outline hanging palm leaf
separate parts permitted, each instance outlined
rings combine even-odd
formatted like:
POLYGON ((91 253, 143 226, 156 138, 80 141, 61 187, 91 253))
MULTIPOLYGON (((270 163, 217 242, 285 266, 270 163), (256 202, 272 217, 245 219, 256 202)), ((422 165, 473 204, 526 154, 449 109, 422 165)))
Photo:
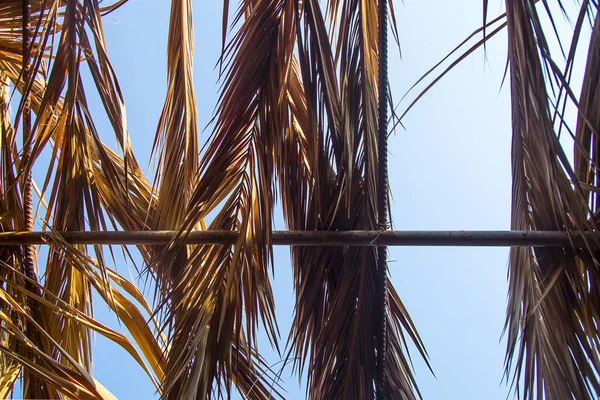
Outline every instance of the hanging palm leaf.
MULTIPOLYGON (((510 256, 507 365, 515 364, 515 380, 518 390, 520 376, 524 379, 524 398, 555 399, 573 398, 580 399, 592 399, 600 395, 600 382, 597 377, 600 370, 596 355, 599 337, 594 321, 599 317, 595 289, 598 279, 598 263, 595 256, 599 243, 594 240, 586 243, 585 248, 531 249, 523 248, 513 249, 510 256)), ((584 232, 596 229, 595 221, 588 219, 590 212, 581 187, 576 181, 576 177, 554 132, 543 67, 551 71, 550 78, 560 75, 554 65, 541 25, 538 11, 533 2, 520 2, 506 1, 508 30, 513 133, 513 207, 512 230, 564 230, 584 232)), ((597 41, 592 34, 591 53, 593 57, 597 41)), ((587 12, 588 1, 583 3, 582 12, 587 12)))
MULTIPOLYGON (((328 11, 333 29, 328 32, 319 5, 312 0, 304 3, 305 30, 298 29, 300 79, 296 85, 302 85, 306 97, 302 100, 291 94, 294 123, 290 129, 289 154, 293 153, 293 146, 305 146, 301 154, 306 165, 296 172, 302 164, 291 158, 289 165, 281 165, 281 171, 290 172, 282 175, 281 184, 288 223, 291 229, 310 230, 377 230, 376 200, 377 196, 377 2, 330 1, 328 11)), ((292 250, 297 296, 296 313, 290 338, 297 363, 301 370, 308 360, 309 390, 311 398, 375 398, 377 302, 376 288, 377 256, 375 249, 357 247, 339 248, 297 247, 292 250)), ((417 394, 404 346, 403 329, 407 329, 424 355, 424 350, 407 313, 394 290, 390 285, 387 317, 389 347, 385 375, 390 398, 415 398, 417 394)))

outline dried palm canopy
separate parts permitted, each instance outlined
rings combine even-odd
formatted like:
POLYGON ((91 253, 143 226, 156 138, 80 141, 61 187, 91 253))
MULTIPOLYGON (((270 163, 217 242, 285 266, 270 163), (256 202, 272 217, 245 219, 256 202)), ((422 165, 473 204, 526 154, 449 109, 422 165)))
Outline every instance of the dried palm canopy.
MULTIPOLYGON (((91 375, 91 336, 97 333, 122 346, 146 372, 164 399, 228 397, 233 387, 247 399, 282 398, 284 393, 258 351, 257 330, 262 328, 278 350, 279 336, 270 281, 273 208, 279 198, 289 230, 378 230, 387 221, 378 204, 388 198, 377 194, 381 181, 378 113, 386 78, 380 78, 377 0, 242 0, 235 8, 224 0, 221 70, 222 86, 210 135, 201 151, 193 80, 192 0, 172 0, 167 53, 168 88, 154 140, 155 179, 142 174, 129 140, 123 96, 109 59, 102 24, 102 19, 127 1, 121 0, 108 5, 98 0, 7 0, 0 2, 0 228, 4 232, 33 230, 34 222, 49 232, 48 250, 38 274, 35 248, 28 246, 0 246, 0 398, 11 396, 22 376, 21 394, 28 398, 110 399, 114 396, 91 375), (128 280, 106 265, 106 248, 66 243, 60 231, 175 230, 182 232, 213 230, 240 232, 234 245, 137 245, 147 267, 143 272, 156 292, 150 301, 128 280), (89 111, 86 91, 98 96, 115 138, 99 133, 89 111), (92 295, 117 315, 127 336, 93 319, 92 295), (46 174, 39 183, 32 180, 33 165, 49 158, 46 174), (109 139, 117 142, 116 150, 105 145, 109 139)), ((505 0, 506 14, 489 21, 423 77, 427 92, 446 72, 493 36, 506 33, 509 47, 507 72, 512 102, 513 230, 595 231, 600 207, 597 170, 600 117, 600 36, 597 1, 583 0, 573 18, 573 37, 566 47, 564 67, 556 63, 546 34, 554 34, 555 6, 544 0, 505 0), (570 85, 576 49, 588 47, 587 65, 580 92, 570 85), (577 119, 571 126, 563 117, 567 102, 578 106, 577 119), (573 154, 565 150, 558 139, 561 131, 575 140, 573 154)), ((420 397, 406 348, 408 336, 423 357, 428 358, 411 319, 392 285, 381 285, 376 246, 324 247, 292 247, 296 309, 285 355, 308 379, 308 396, 315 399, 414 399, 420 397), (386 346, 381 346, 381 327, 386 334, 386 346), (377 312, 384 297, 385 313, 377 312)), ((510 253, 506 372, 516 391, 526 399, 592 399, 600 396, 599 319, 599 242, 591 237, 582 244, 550 248, 514 248, 510 253)), ((392 4, 381 15, 389 14, 396 35, 392 4)))

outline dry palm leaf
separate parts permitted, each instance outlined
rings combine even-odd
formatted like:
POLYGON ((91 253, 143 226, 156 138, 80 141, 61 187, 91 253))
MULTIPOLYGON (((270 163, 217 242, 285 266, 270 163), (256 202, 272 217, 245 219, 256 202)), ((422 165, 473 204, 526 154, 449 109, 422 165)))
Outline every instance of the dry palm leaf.
MULTIPOLYGON (((600 338, 596 322, 599 316, 596 289, 598 281, 597 241, 591 241, 581 250, 569 247, 552 249, 512 248, 510 258, 509 283, 509 305, 507 321, 508 341, 507 367, 514 366, 516 384, 518 392, 522 377, 524 386, 522 392, 525 399, 592 399, 600 395, 599 364, 597 353, 600 338)), ((589 210, 586 199, 579 185, 572 186, 570 182, 575 178, 554 131, 549 107, 544 68, 564 83, 553 63, 534 2, 506 1, 508 30, 513 133, 512 151, 513 167, 513 203, 512 230, 551 230, 588 231, 596 228, 595 222, 588 220, 589 210)), ((592 76, 588 72, 585 85, 594 85, 592 76)), ((598 40, 592 39, 591 61, 598 40)), ((581 109, 584 116, 590 115, 586 109, 581 109)), ((580 174, 586 173, 580 162, 580 174)), ((547 7, 546 1, 541 1, 540 6, 547 7)), ((590 3, 583 2, 582 11, 590 3)), ((579 140, 585 141, 583 131, 579 140)))
MULTIPOLYGON (((198 139, 196 103, 192 76, 193 68, 193 37, 191 0, 173 0, 171 10, 167 58, 168 76, 168 85, 166 98, 159 122, 153 149, 158 155, 156 183, 157 195, 156 204, 151 206, 155 216, 152 229, 178 229, 183 222, 198 168, 198 139)), ((161 259, 159 273, 161 289, 166 292, 170 286, 171 279, 176 279, 187 257, 185 247, 174 255, 161 259)))
MULTIPOLYGON (((506 0, 507 13, 483 25, 483 39, 461 52, 409 105, 405 113, 438 81, 457 64, 507 26, 509 45, 509 66, 511 89, 513 136, 512 147, 513 181, 512 230, 544 230, 591 231, 597 229, 598 191, 597 165, 598 99, 598 7, 595 1, 582 1, 573 29, 571 48, 566 55, 566 71, 561 71, 553 59, 545 33, 546 27, 553 31, 562 47, 562 43, 549 2, 532 0, 524 1, 506 0), (579 100, 570 86, 576 50, 581 46, 582 32, 586 21, 596 19, 590 40, 586 70, 579 100), (566 130, 575 140, 575 167, 574 171, 559 140, 560 130, 566 130), (566 103, 573 102, 578 109, 577 127, 573 130, 565 116, 566 103), (546 13, 548 24, 541 23, 540 10, 546 13)), ((597 287, 599 283, 598 242, 593 239, 583 247, 545 248, 512 248, 510 256, 509 281, 509 301, 506 326, 508 338, 506 375, 513 371, 513 384, 517 393, 527 399, 591 399, 600 396, 600 360, 598 356, 600 341, 597 287)), ((471 39, 472 35, 420 79, 417 85, 471 39)), ((557 4, 562 13, 566 12, 559 0, 557 4)))
MULTIPOLYGON (((298 77, 292 80, 288 94, 291 120, 287 127, 283 150, 288 159, 280 159, 280 180, 286 218, 291 229, 328 230, 377 229, 376 196, 377 162, 377 2, 331 1, 328 5, 330 32, 317 2, 308 0, 303 6, 303 29, 297 28, 298 44, 298 77)), ((376 311, 375 279, 377 267, 375 249, 355 247, 342 248, 294 247, 293 258, 297 298, 291 341, 294 357, 301 370, 308 361, 309 393, 312 399, 357 398, 371 399, 375 397, 376 355, 375 325, 376 311)), ((420 352, 425 354, 408 314, 390 285, 387 318, 389 347, 385 374, 390 398, 409 399, 417 397, 416 387, 404 346, 403 329, 413 338, 420 352)))
POLYGON ((229 392, 232 381, 249 398, 270 398, 273 385, 265 375, 267 371, 256 351, 256 328, 261 319, 271 340, 275 344, 277 333, 274 317, 274 306, 269 277, 271 215, 273 206, 274 142, 281 131, 279 102, 284 94, 293 45, 295 1, 265 0, 244 2, 235 19, 243 21, 240 29, 225 50, 226 68, 222 93, 218 107, 214 131, 200 164, 200 175, 189 204, 186 227, 195 225, 217 207, 221 206, 208 229, 240 231, 240 238, 234 246, 199 246, 194 248, 183 270, 173 278, 173 289, 169 296, 167 319, 172 322, 171 344, 166 389, 173 398, 210 398, 229 392))
POLYGON ((36 346, 8 314, 0 311, 0 319, 4 331, 17 340, 18 345, 26 347, 29 351, 20 354, 0 345, 0 352, 6 357, 22 365, 35 376, 42 379, 45 385, 48 385, 55 390, 45 389, 54 398, 62 398, 59 393, 65 394, 71 398, 104 399, 115 399, 112 395, 90 375, 86 371, 84 367, 79 364, 39 325, 19 303, 5 291, 0 290, 0 302, 10 308, 12 312, 32 323, 56 351, 62 354, 66 362, 70 364, 71 370, 58 362, 46 352, 36 346), (26 358, 30 353, 32 358, 26 358))
MULTIPOLYGON (((42 192, 42 197, 54 175, 46 222, 59 230, 107 229, 101 206, 102 200, 114 214, 114 218, 123 220, 125 203, 129 205, 128 211, 143 209, 145 214, 152 195, 131 154, 126 133, 123 103, 114 74, 106 55, 98 5, 96 1, 44 1, 44 10, 33 9, 36 22, 33 27, 41 32, 35 35, 32 57, 35 66, 32 81, 23 81, 20 70, 20 57, 6 57, 1 60, 1 69, 23 93, 29 94, 37 117, 32 137, 33 155, 22 162, 17 158, 10 164, 6 160, 17 155, 13 144, 5 146, 3 175, 8 177, 14 166, 18 167, 17 174, 26 174, 48 142, 53 145, 53 160, 59 160, 54 173, 52 161, 42 192), (102 144, 92 122, 79 72, 81 60, 91 59, 90 70, 118 140, 125 154, 124 163, 102 144), (58 52, 51 57, 47 51, 36 53, 35 49, 48 49, 46 44, 54 34, 60 33, 58 52), (137 196, 134 203, 137 207, 131 207, 126 183, 130 180, 134 181, 137 196), (52 59, 50 74, 45 78, 43 59, 52 59), (99 174, 102 185, 98 187, 92 173, 99 174), (93 46, 87 35, 92 34, 93 46)), ((90 364, 89 326, 76 319, 52 311, 42 303, 43 315, 35 318, 43 333, 59 343, 59 347, 48 348, 37 346, 39 351, 64 363, 71 359, 89 370, 90 364)), ((46 267, 45 292, 54 295, 85 315, 91 315, 90 293, 91 287, 88 278, 64 258, 64 252, 50 251, 49 263, 46 267)), ((126 326, 140 330, 145 326, 145 319, 124 309, 118 315, 123 318, 135 318, 126 326)), ((116 298, 109 292, 107 301, 117 305, 126 300, 121 296, 116 298)), ((17 16, 21 9, 21 2, 15 2, 8 11, 17 16)), ((156 366, 163 350, 159 346, 153 357, 156 366)), ((109 277, 105 269, 100 269, 102 279, 107 282, 109 277)), ((21 353, 19 360, 32 360, 28 354, 21 353)), ((96 253, 102 266, 102 251, 96 247, 96 253)), ((14 258, 6 260, 8 265, 16 266, 14 258)), ((14 34, 6 40, 18 40, 18 35, 14 34)), ((45 397, 55 397, 53 388, 45 397)), ((33 393, 26 382, 25 393, 33 393)), ((6 21, 4 14, 0 14, 0 21, 6 21)), ((8 24, 7 32, 14 31, 8 24)), ((157 376, 162 376, 162 371, 157 370, 157 376)), ((15 211, 16 217, 23 214, 15 211)))

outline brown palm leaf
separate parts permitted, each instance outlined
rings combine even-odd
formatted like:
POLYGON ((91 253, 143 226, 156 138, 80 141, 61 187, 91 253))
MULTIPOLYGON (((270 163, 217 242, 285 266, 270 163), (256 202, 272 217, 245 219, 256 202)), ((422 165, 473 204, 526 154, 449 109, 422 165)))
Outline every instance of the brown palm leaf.
MULTIPOLYGON (((53 147, 53 160, 58 159, 56 171, 52 162, 40 195, 43 196, 54 175, 54 182, 51 190, 46 223, 60 230, 106 229, 102 207, 102 201, 116 214, 110 216, 122 222, 123 206, 128 205, 130 211, 142 208, 146 214, 152 195, 131 154, 126 133, 123 103, 113 71, 106 57, 98 4, 94 1, 72 2, 44 1, 45 9, 32 14, 38 19, 34 26, 42 32, 34 37, 34 49, 47 49, 46 43, 52 35, 60 33, 58 52, 51 57, 47 52, 33 53, 34 73, 30 82, 25 82, 22 78, 19 59, 8 57, 2 59, 2 71, 24 95, 29 94, 37 118, 32 138, 33 154, 25 160, 18 160, 14 145, 2 146, 15 161, 3 169, 3 174, 12 171, 13 166, 19 167, 17 173, 26 176, 45 146, 50 142, 53 147), (124 162, 102 144, 91 120, 79 71, 81 61, 87 59, 93 60, 89 65, 101 98, 125 155, 124 162), (45 79, 46 59, 52 59, 50 74, 45 79), (135 198, 127 193, 127 183, 130 179, 134 183, 132 192, 135 198), (92 172, 99 174, 104 185, 97 186, 92 172), (118 193, 114 188, 126 187, 118 193), (92 33, 93 47, 88 37, 92 33)), ((88 370, 90 366, 91 356, 89 343, 90 327, 81 321, 52 311, 46 303, 41 303, 42 315, 35 317, 38 333, 55 341, 59 346, 49 347, 35 341, 31 332, 27 333, 34 341, 37 351, 21 354, 19 359, 30 373, 28 365, 44 355, 73 366, 73 362, 88 370)), ((91 285, 89 278, 65 259, 65 253, 51 247, 49 261, 45 268, 44 293, 62 301, 85 315, 91 315, 90 302, 91 285)), ((105 299, 123 320, 143 349, 152 348, 143 341, 153 337, 150 330, 143 337, 135 332, 144 332, 147 320, 141 315, 135 319, 130 309, 114 309, 126 300, 123 296, 109 292, 105 299)), ((158 351, 144 351, 145 355, 157 365, 163 350, 157 346, 158 351)), ((58 397, 51 384, 44 397, 58 397)), ((101 276, 105 283, 111 274, 101 267, 101 276)), ((97 247, 95 253, 103 266, 101 248, 97 247)), ((12 10, 18 14, 22 2, 16 2, 12 10)), ((106 286, 100 286, 95 289, 102 293, 106 292, 106 286)), ((159 378, 163 375, 162 369, 154 369, 159 378)), ((25 383, 25 394, 32 393, 25 383)), ((40 378, 39 370, 32 374, 40 378)), ((13 261, 6 265, 18 266, 13 261)), ((12 41, 19 37, 13 34, 12 41)), ((19 347, 27 348, 22 342, 19 347)), ((15 212, 17 217, 23 213, 15 212)))
MULTIPOLYGON (((484 27, 477 30, 423 76, 415 86, 450 59, 450 65, 441 71, 410 104, 403 115, 436 83, 450 70, 508 25, 513 134, 512 150, 513 183, 512 230, 560 230, 585 232, 597 229, 598 190, 596 137, 598 129, 598 8, 595 2, 583 0, 573 26, 573 36, 563 72, 554 60, 545 34, 546 28, 553 31, 562 47, 562 34, 557 30, 553 12, 553 5, 546 1, 514 1, 506 0, 507 13, 487 23, 484 17, 484 27), (583 43, 585 23, 596 18, 590 40, 587 63, 580 99, 576 96, 571 84, 576 51, 588 43, 583 43), (575 168, 573 169, 559 139, 560 132, 567 132, 574 140, 575 168), (565 113, 566 105, 570 100, 578 109, 577 127, 573 128, 565 113), (483 31, 483 38, 469 47, 464 47, 474 36, 483 31), (550 22, 542 23, 543 12, 550 22)), ((596 399, 600 392, 598 348, 600 344, 598 327, 598 242, 590 239, 584 247, 544 248, 512 248, 510 256, 509 281, 509 302, 505 329, 508 334, 506 374, 513 372, 513 384, 518 394, 526 399, 596 399)), ((562 13, 567 12, 560 1, 556 4, 562 13)))
POLYGON ((218 105, 214 131, 200 164, 200 175, 189 203, 185 229, 194 227, 213 210, 218 210, 208 229, 237 231, 241 234, 235 246, 199 246, 193 249, 183 269, 173 276, 173 289, 168 295, 167 320, 171 322, 171 347, 165 389, 174 398, 209 398, 229 392, 232 381, 249 398, 271 398, 272 385, 265 374, 265 368, 256 352, 256 329, 261 319, 271 341, 276 344, 277 330, 274 318, 274 305, 268 273, 271 254, 270 244, 271 216, 273 205, 274 142, 282 131, 279 102, 284 95, 292 51, 296 2, 289 0, 262 0, 244 2, 234 20, 243 21, 240 29, 225 49, 224 57, 226 69, 221 97, 218 105))
MULTIPOLYGON (((377 229, 376 194, 377 164, 377 2, 331 1, 328 6, 329 24, 325 21, 317 1, 306 1, 303 8, 304 30, 297 29, 299 46, 298 75, 289 93, 292 120, 284 146, 290 159, 282 159, 280 179, 286 217, 291 229, 328 230, 377 229), (292 155, 300 145, 301 154, 292 155)), ((290 338, 294 355, 301 370, 308 360, 309 394, 314 399, 345 398, 371 399, 375 397, 376 355, 376 249, 353 247, 343 248, 294 247, 293 258, 297 298, 295 318, 290 338)), ((418 394, 404 346, 403 329, 413 337, 420 352, 425 353, 407 313, 393 287, 389 287, 389 304, 387 315, 389 349, 386 379, 391 398, 415 398, 418 394)))
MULTIPOLYGON (((595 291, 598 280, 597 241, 593 240, 580 249, 568 247, 553 249, 512 248, 510 258, 509 287, 509 306, 507 320, 508 342, 507 366, 514 366, 516 383, 518 392, 522 376, 524 386, 522 391, 524 398, 553 399, 592 399, 600 395, 599 366, 597 355, 599 333, 594 322, 599 317, 595 291)), ((508 30, 513 133, 512 151, 513 165, 513 207, 512 230, 550 230, 587 231, 596 228, 595 222, 588 219, 589 209, 580 184, 570 185, 575 178, 554 131, 549 107, 544 68, 552 72, 550 77, 559 76, 550 55, 534 1, 506 1, 508 30)), ((593 85, 593 76, 587 74, 586 85, 593 85)), ((583 2, 581 10, 585 10, 589 2, 583 2)))
MULTIPOLYGON (((151 205, 155 215, 153 229, 176 229, 182 226, 198 167, 198 139, 196 103, 192 76, 193 68, 193 32, 191 16, 191 0, 177 0, 172 2, 167 58, 168 76, 167 96, 159 122, 153 149, 153 152, 159 152, 157 165, 158 171, 155 184, 157 191, 156 205, 151 205)), ((176 256, 170 257, 174 261, 168 262, 168 257, 161 260, 159 274, 161 278, 159 282, 163 285, 163 292, 169 289, 171 279, 176 279, 187 256, 184 248, 176 256)))

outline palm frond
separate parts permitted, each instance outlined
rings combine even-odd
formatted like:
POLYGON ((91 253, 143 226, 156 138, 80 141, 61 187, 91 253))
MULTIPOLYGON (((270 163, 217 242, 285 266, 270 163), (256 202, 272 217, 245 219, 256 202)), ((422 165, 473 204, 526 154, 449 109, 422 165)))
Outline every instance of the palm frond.
MULTIPOLYGON (((149 203, 148 212, 153 216, 151 229, 177 229, 183 224, 186 210, 189 202, 198 167, 198 137, 196 104, 192 73, 193 59, 193 34, 191 0, 176 0, 171 3, 167 57, 168 85, 166 98, 158 126, 152 151, 158 159, 157 165, 158 173, 155 178, 156 196, 154 204, 149 203)), ((157 278, 157 301, 168 304, 172 287, 177 285, 188 258, 188 248, 178 247, 166 256, 160 256, 160 249, 147 249, 148 254, 152 257, 150 265, 154 265, 157 278), (161 260, 154 260, 159 255, 161 260)), ((168 360, 165 378, 165 396, 169 396, 171 392, 178 393, 178 384, 171 379, 173 375, 173 354, 170 350, 165 356, 168 360)), ((170 333, 169 326, 179 322, 169 320, 170 316, 165 319, 166 330, 170 333)))
MULTIPOLYGON (((178 228, 183 222, 198 168, 198 139, 196 103, 192 76, 193 68, 193 37, 191 1, 187 0, 172 1, 167 58, 168 76, 167 95, 159 123, 153 149, 158 155, 157 167, 159 172, 156 177, 157 197, 155 209, 155 229, 169 229, 178 228)), ((166 276, 177 275, 177 271, 170 271, 165 267, 166 276)))
MULTIPOLYGON (((133 195, 139 194, 132 203, 140 207, 129 207, 129 211, 142 208, 145 214, 152 196, 150 188, 139 171, 128 142, 123 101, 114 72, 106 56, 98 2, 90 0, 65 2, 55 1, 36 2, 33 9, 36 21, 32 30, 35 34, 31 56, 34 67, 31 80, 25 79, 20 67, 20 57, 7 57, 2 59, 1 70, 21 92, 23 99, 29 98, 36 117, 33 134, 26 140, 25 147, 32 146, 32 153, 19 160, 14 144, 2 148, 11 151, 12 165, 5 164, 4 173, 17 167, 17 173, 27 177, 46 145, 51 143, 53 157, 40 195, 42 199, 52 181, 45 222, 57 230, 94 230, 107 229, 102 205, 116 214, 109 215, 112 221, 125 222, 123 208, 131 202, 127 182, 133 181, 133 195), (88 60, 92 77, 124 154, 124 160, 118 157, 102 144, 93 122, 82 83, 80 65, 88 60), (55 34, 59 34, 56 55, 46 44, 55 34), (48 74, 46 60, 51 60, 48 74), (87 35, 92 34, 93 45, 87 35), (102 179, 94 180, 94 173, 102 179)), ((42 357, 50 357, 73 369, 73 362, 89 371, 91 364, 90 325, 83 320, 53 311, 48 302, 34 303, 42 312, 34 318, 39 328, 26 334, 37 347, 34 352, 22 343, 18 345, 30 353, 20 353, 18 360, 24 365, 28 374, 47 382, 47 370, 44 374, 31 368, 42 357), (35 334, 51 338, 59 347, 37 342, 35 334)), ((91 292, 93 284, 85 274, 65 258, 66 253, 52 246, 45 270, 43 294, 55 297, 88 318, 91 314, 91 292)), ((154 338, 143 316, 137 314, 123 295, 109 291, 106 300, 136 337, 159 378, 164 374, 160 361, 163 348, 143 339, 154 338)), ((102 249, 96 246, 95 252, 100 266, 100 277, 106 284, 111 274, 104 268, 102 249)), ((41 397, 58 397, 51 385, 41 397)), ((26 382, 24 395, 38 397, 29 387, 26 382)), ((19 10, 12 6, 13 15, 19 15, 19 10)), ((96 285, 95 289, 101 292, 106 287, 96 285)), ((14 35, 9 39, 18 41, 18 36, 14 35)), ((81 245, 77 251, 87 252, 81 245)), ((18 219, 22 212, 14 212, 18 219)), ((25 109, 22 102, 18 109, 25 109)), ((22 2, 14 2, 20 7, 22 2)))
MULTIPOLYGON (((0 300, 3 306, 8 306, 13 314, 16 314, 37 328, 37 330, 54 350, 60 353, 65 358, 63 363, 57 361, 28 337, 32 333, 26 332, 13 320, 9 314, 0 311, 0 320, 2 324, 3 332, 16 339, 18 345, 25 347, 28 351, 16 352, 8 347, 0 346, 0 352, 7 358, 21 365, 37 378, 51 387, 44 390, 54 398, 61 398, 60 392, 72 398, 103 399, 115 399, 112 395, 101 385, 65 350, 53 339, 51 335, 30 316, 28 311, 20 306, 19 301, 0 288, 0 300), (72 370, 63 364, 68 363, 72 370)), ((29 292, 28 297, 33 298, 36 294, 29 292)), ((16 286, 12 288, 20 288, 16 286)))
MULTIPOLYGON (((600 365, 597 360, 598 332, 593 321, 599 317, 594 288, 598 282, 597 241, 591 241, 583 248, 542 249, 512 248, 510 258, 509 281, 509 304, 506 327, 508 334, 507 372, 514 366, 516 388, 527 399, 563 399, 567 398, 588 399, 596 398, 600 392, 598 376, 600 365), (521 377, 524 387, 520 390, 521 377)), ((538 11, 533 2, 506 1, 508 27, 513 136, 512 148, 513 170, 513 204, 512 229, 588 231, 596 228, 595 222, 588 219, 589 211, 586 199, 579 185, 572 186, 575 177, 561 147, 554 129, 548 101, 549 96, 545 74, 548 70, 550 79, 556 78, 558 73, 554 67, 541 26, 538 11)), ((584 2, 581 7, 587 7, 588 2, 584 2)))
POLYGON ((166 386, 172 397, 208 398, 230 392, 231 382, 237 382, 240 390, 256 388, 243 394, 250 398, 278 395, 264 373, 264 366, 256 352, 256 329, 261 319, 272 343, 276 343, 278 333, 274 316, 274 305, 268 273, 271 256, 270 238, 273 203, 274 142, 282 132, 280 103, 285 95, 292 53, 296 5, 294 1, 282 0, 244 1, 234 20, 243 21, 240 28, 225 49, 225 72, 222 92, 217 110, 214 131, 200 164, 200 175, 192 196, 186 221, 187 230, 216 208, 221 207, 207 229, 240 231, 240 238, 234 246, 199 246, 193 250, 184 270, 175 278, 167 319, 173 321, 172 342, 166 386), (250 384, 249 376, 254 376, 255 384, 250 384))
MULTIPOLYGON (((15 132, 10 121, 9 114, 10 98, 9 93, 10 85, 7 76, 3 74, 0 77, 0 152, 2 164, 1 168, 2 174, 0 178, 0 226, 3 232, 14 230, 18 226, 22 226, 22 215, 21 198, 18 188, 17 180, 15 176, 14 161, 16 154, 15 132)), ((7 398, 12 392, 18 378, 22 371, 21 365, 10 357, 2 353, 0 357, 0 369, 2 377, 0 381, 0 396, 7 398)), ((3 281, 12 281, 24 285, 23 280, 12 271, 3 266, 8 265, 21 269, 23 260, 19 248, 12 248, 4 248, 0 250, 0 275, 3 281)), ((8 349, 14 354, 22 354, 22 350, 18 345, 16 340, 8 334, 4 328, 5 323, 0 322, 0 345, 8 349)), ((0 312, 7 314, 10 313, 10 308, 3 303, 0 307, 0 312)), ((8 288, 4 288, 12 295, 19 296, 8 288)), ((25 302, 25 298, 21 296, 20 301, 25 302)), ((21 327, 24 320, 20 319, 21 327)))
MULTIPOLYGON (((600 71, 595 67, 600 61, 600 14, 596 12, 596 19, 594 23, 589 46, 585 72, 579 102, 579 116, 575 133, 574 161, 577 178, 580 183, 594 187, 599 186, 598 175, 599 156, 598 151, 598 135, 600 131, 600 71)), ((584 186, 583 191, 589 199, 590 210, 595 216, 600 205, 597 191, 586 190, 584 186)), ((595 222, 599 221, 595 218, 595 222)))
MULTIPOLYGON (((377 2, 334 1, 328 2, 329 31, 318 2, 306 1, 303 8, 304 29, 298 29, 298 75, 289 93, 292 119, 284 146, 290 159, 281 160, 280 179, 285 215, 290 229, 313 230, 329 230, 377 229, 376 193, 377 171, 377 2)), ((371 399, 375 397, 376 357, 376 290, 377 254, 374 248, 338 248, 298 247, 292 249, 296 291, 295 317, 290 338, 293 354, 299 368, 303 370, 308 359, 309 395, 314 399, 343 398, 358 398, 371 399)), ((390 304, 386 314, 389 345, 385 375, 391 398, 415 398, 418 394, 404 346, 404 329, 414 339, 420 352, 425 353, 407 312, 393 288, 388 287, 390 304)))

